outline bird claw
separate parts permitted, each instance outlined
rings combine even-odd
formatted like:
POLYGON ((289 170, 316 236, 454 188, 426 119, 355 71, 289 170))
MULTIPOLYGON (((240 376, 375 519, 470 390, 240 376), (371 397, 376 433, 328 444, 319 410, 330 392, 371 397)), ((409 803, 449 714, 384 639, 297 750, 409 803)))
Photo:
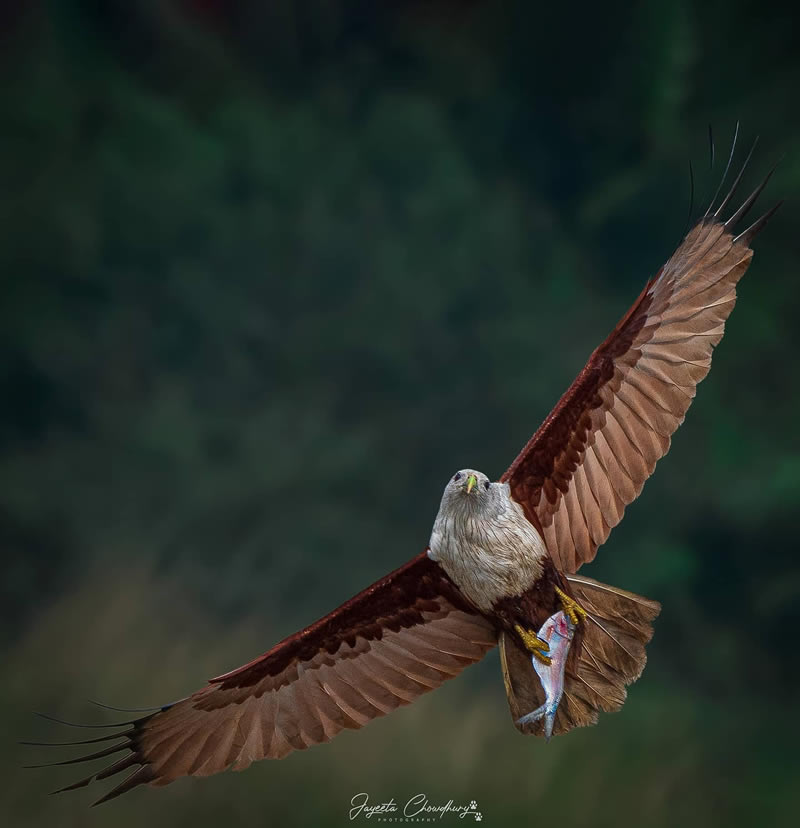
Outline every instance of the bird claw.
POLYGON ((534 631, 525 629, 521 625, 516 624, 515 629, 527 650, 539 661, 546 666, 550 666, 552 662, 549 656, 550 651, 548 642, 540 638, 534 631))
POLYGON ((587 617, 587 613, 585 609, 579 605, 576 601, 556 586, 555 591, 560 598, 563 610, 573 625, 576 626, 587 617))

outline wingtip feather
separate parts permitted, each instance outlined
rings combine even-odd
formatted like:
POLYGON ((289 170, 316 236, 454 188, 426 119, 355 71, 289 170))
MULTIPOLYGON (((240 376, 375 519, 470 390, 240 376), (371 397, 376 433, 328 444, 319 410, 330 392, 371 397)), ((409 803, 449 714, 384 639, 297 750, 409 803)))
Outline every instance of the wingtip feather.
POLYGON ((135 724, 137 720, 130 720, 119 722, 103 724, 84 724, 71 722, 43 713, 37 711, 33 711, 33 715, 55 723, 67 726, 81 728, 102 728, 121 727, 127 725, 131 725, 135 724))
POLYGON ((772 217, 783 204, 785 200, 780 200, 769 210, 765 213, 744 231, 734 238, 734 242, 742 242, 749 246, 753 240, 761 231, 772 217))
POLYGON ((98 806, 115 798, 139 785, 148 783, 154 776, 152 770, 149 765, 144 765, 136 770, 118 785, 99 799, 92 803, 92 807, 98 806))

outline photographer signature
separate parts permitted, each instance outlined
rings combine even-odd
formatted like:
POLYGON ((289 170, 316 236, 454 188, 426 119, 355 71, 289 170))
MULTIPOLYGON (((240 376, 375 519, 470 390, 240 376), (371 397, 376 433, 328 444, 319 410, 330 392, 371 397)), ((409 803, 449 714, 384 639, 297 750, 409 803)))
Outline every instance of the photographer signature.
POLYGON ((368 819, 375 817, 377 822, 419 822, 440 820, 448 814, 461 819, 471 817, 476 821, 482 821, 482 814, 477 809, 477 802, 473 800, 466 804, 457 804, 452 799, 443 804, 432 803, 424 793, 417 794, 408 799, 402 807, 392 797, 387 801, 374 804, 370 802, 368 793, 360 792, 352 797, 349 817, 351 821, 361 817, 368 819))

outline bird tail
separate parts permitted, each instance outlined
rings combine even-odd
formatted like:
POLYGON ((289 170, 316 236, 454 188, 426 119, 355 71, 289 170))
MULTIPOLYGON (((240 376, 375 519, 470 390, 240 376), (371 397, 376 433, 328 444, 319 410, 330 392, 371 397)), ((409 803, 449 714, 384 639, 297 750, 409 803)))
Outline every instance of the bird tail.
MULTIPOLYGON (((646 662, 645 647, 653 635, 651 623, 661 610, 659 602, 577 575, 565 575, 574 599, 587 611, 587 617, 577 630, 566 665, 564 691, 556 716, 553 731, 557 734, 596 723, 600 712, 615 712, 623 706, 627 695, 626 687, 640 677, 646 662)), ((545 735, 542 720, 532 721, 523 717, 544 704, 545 696, 528 654, 510 636, 502 634, 500 640, 501 662, 512 718, 523 733, 545 735)))

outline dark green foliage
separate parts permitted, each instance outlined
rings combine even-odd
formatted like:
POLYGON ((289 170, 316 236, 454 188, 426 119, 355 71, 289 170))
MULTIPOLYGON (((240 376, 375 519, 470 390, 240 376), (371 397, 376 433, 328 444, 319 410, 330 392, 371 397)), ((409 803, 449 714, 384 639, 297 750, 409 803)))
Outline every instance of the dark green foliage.
MULTIPOLYGON (((78 719, 85 695, 134 706, 181 696, 322 613, 423 548, 447 476, 467 464, 498 476, 682 235, 689 196, 688 160, 694 160, 697 215, 717 185, 737 118, 746 141, 763 134, 747 187, 787 152, 761 203, 789 200, 763 234, 711 373, 665 461, 587 573, 663 601, 648 668, 621 715, 547 746, 517 737, 508 718, 495 659, 411 710, 329 746, 236 776, 135 795, 92 817, 100 824, 345 824, 352 794, 477 799, 491 824, 632 825, 787 824, 798 806, 796 749, 800 575, 794 522, 800 502, 796 205, 800 176, 796 13, 746 3, 534 4, 525 2, 398 4, 328 2, 41 3, 3 14, 0 152, 0 544, 5 554, 2 638, 9 678, 2 695, 10 735, 32 735, 26 710, 42 706, 78 719), (718 163, 708 171, 707 123, 714 124, 718 163)), ((22 750, 4 751, 3 772, 16 792, 8 825, 87 824, 84 795, 45 800, 62 779, 21 776, 22 750)))

